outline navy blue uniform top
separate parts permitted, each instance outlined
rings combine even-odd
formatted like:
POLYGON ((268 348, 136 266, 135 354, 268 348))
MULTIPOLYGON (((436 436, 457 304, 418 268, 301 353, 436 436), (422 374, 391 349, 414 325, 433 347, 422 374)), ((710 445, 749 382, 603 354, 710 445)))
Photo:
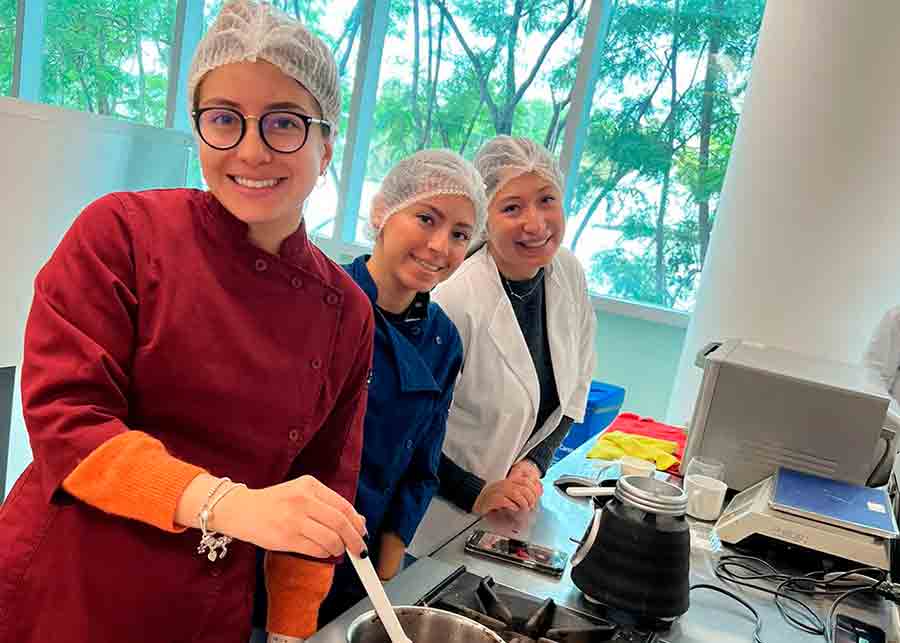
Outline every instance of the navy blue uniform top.
POLYGON ((403 316, 386 314, 376 306, 377 288, 366 266, 369 257, 365 254, 344 267, 371 301, 375 314, 374 356, 364 426, 364 441, 361 468, 355 506, 365 518, 371 544, 377 544, 381 533, 395 532, 408 546, 438 486, 437 474, 453 390, 462 362, 462 342, 454 325, 438 304, 430 302, 428 294, 420 293, 403 316))

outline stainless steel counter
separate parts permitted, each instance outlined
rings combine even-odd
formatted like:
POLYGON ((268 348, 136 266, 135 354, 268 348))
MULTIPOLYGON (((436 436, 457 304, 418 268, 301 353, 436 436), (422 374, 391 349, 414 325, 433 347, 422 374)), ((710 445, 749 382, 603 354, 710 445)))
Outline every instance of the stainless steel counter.
MULTIPOLYGON (((584 458, 590 444, 586 444, 547 471, 540 507, 526 517, 485 518, 467 529, 428 558, 422 558, 385 586, 394 604, 413 604, 461 565, 476 574, 492 576, 498 582, 543 598, 551 597, 559 604, 579 609, 586 609, 582 594, 571 582, 569 565, 560 580, 507 564, 465 554, 464 543, 473 529, 480 528, 574 553, 578 545, 571 539, 581 539, 590 521, 592 511, 589 501, 572 499, 560 493, 552 483, 562 474, 591 470, 594 464, 584 458)), ((659 643, 747 643, 752 641, 753 616, 734 600, 714 592, 697 590, 691 593, 691 607, 661 639, 659 643)), ((691 582, 712 584, 725 587, 751 603, 763 619, 762 640, 768 643, 802 643, 807 641, 821 643, 822 639, 791 627, 781 616, 769 595, 758 591, 724 584, 715 577, 714 568, 719 556, 729 551, 726 547, 716 553, 701 544, 709 538, 710 526, 704 523, 692 522, 691 582)), ((882 601, 870 604, 857 600, 851 600, 839 610, 871 622, 878 622, 888 635, 888 643, 900 643, 900 622, 895 605, 882 601)), ((369 601, 365 600, 310 639, 310 643, 340 643, 345 641, 347 627, 355 617, 371 608, 369 601)), ((823 619, 830 602, 818 601, 811 605, 823 619)))
MULTIPOLYGON (((558 491, 553 482, 562 474, 587 471, 593 465, 584 457, 590 446, 589 442, 549 469, 540 506, 526 525, 516 525, 510 520, 484 519, 439 550, 433 557, 450 565, 463 564, 473 573, 493 576, 497 582, 543 597, 552 597, 558 604, 581 609, 588 608, 580 592, 571 581, 569 564, 561 579, 556 579, 507 564, 466 554, 463 546, 473 528, 481 528, 573 553, 578 545, 570 539, 581 539, 591 519, 592 507, 588 501, 572 499, 558 491)), ((752 641, 753 616, 734 600, 715 592, 696 589, 691 595, 691 607, 661 639, 661 643, 747 643, 752 641)), ((709 541, 710 524, 691 521, 692 537, 691 584, 706 583, 724 587, 744 598, 757 609, 763 621, 761 639, 767 643, 821 642, 823 637, 810 635, 792 627, 783 619, 769 594, 726 584, 715 577, 714 568, 720 555, 729 552, 727 547, 716 553, 698 544, 709 541)), ((884 601, 874 604, 851 600, 839 610, 867 621, 880 623, 887 634, 889 643, 900 643, 900 634, 896 606, 884 601)), ((813 606, 824 620, 830 601, 817 601, 813 606)))

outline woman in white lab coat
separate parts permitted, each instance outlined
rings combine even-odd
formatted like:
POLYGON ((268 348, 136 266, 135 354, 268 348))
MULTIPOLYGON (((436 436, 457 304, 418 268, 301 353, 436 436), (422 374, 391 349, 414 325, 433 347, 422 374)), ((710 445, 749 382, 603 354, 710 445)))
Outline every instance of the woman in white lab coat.
POLYGON ((485 181, 489 201, 486 243, 469 258, 453 277, 436 288, 432 296, 454 321, 463 341, 464 363, 451 406, 439 475, 440 487, 412 548, 417 554, 428 553, 457 527, 465 527, 464 512, 471 518, 500 508, 514 511, 535 509, 541 492, 540 480, 573 421, 582 422, 595 361, 594 344, 595 319, 582 266, 568 250, 561 248, 565 227, 562 200, 563 177, 557 163, 546 149, 528 139, 498 136, 484 145, 473 160, 485 181))

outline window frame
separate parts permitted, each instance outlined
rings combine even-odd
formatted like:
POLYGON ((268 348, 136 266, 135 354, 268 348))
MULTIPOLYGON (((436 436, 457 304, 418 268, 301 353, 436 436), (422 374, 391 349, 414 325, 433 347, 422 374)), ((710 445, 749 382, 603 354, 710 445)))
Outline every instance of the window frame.
MULTIPOLYGON (((316 237, 317 242, 336 251, 333 256, 343 257, 370 251, 355 238, 361 198, 374 122, 373 117, 382 62, 383 44, 387 36, 390 0, 362 0, 363 12, 343 158, 338 187, 338 200, 332 237, 316 237)), ((599 64, 615 8, 614 0, 591 0, 562 144, 560 161, 566 181, 564 188, 564 208, 569 211, 578 178, 578 173, 599 71, 599 64)), ((186 101, 186 88, 192 53, 202 36, 204 0, 176 0, 173 40, 168 67, 165 128, 187 133, 194 132, 186 101)), ((18 0, 11 97, 34 102, 40 102, 43 45, 48 0, 18 0)), ((640 302, 590 293, 595 309, 683 328, 687 326, 691 313, 640 302)))
POLYGON ((170 54, 168 81, 167 108, 165 123, 167 128, 172 128, 185 132, 193 132, 193 125, 187 103, 187 85, 192 56, 184 54, 194 51, 202 36, 204 0, 177 0, 175 20, 173 26, 173 42, 170 54))
POLYGON ((364 0, 364 10, 360 27, 361 36, 357 58, 347 131, 343 151, 343 162, 340 175, 337 210, 332 238, 340 243, 355 244, 357 223, 368 154, 374 122, 373 118, 382 61, 383 44, 387 35, 390 0, 364 0))
POLYGON ((47 0, 18 0, 13 61, 13 75, 10 96, 16 98, 33 102, 39 102, 42 76, 42 53, 47 5, 47 0))

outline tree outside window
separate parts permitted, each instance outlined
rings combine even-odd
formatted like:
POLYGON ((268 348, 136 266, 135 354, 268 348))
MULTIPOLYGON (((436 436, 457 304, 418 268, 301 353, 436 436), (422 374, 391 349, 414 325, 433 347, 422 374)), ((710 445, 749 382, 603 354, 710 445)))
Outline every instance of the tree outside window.
POLYGON ((691 310, 708 245, 763 14, 764 0, 620 0, 616 5, 602 58, 567 230, 567 243, 585 264, 593 292, 683 310, 691 310))
MULTIPOLYGON (((569 207, 566 242, 584 263, 593 292, 686 311, 692 308, 753 57, 765 0, 612 0, 610 27, 600 52, 593 103, 582 132, 583 152, 569 207)), ((410 0, 392 2, 363 197, 360 207, 357 238, 364 239, 369 201, 385 173, 401 158, 424 147, 447 146, 470 158, 484 140, 501 133, 531 137, 559 155, 589 7, 579 1, 514 0, 510 2, 462 0, 410 0)))
POLYGON ((41 92, 43 102, 163 127, 165 122, 168 81, 169 52, 172 43, 175 0, 47 0, 41 92))
POLYGON ((12 84, 12 75, 14 52, 15 33, 17 14, 17 0, 0 0, 0 95, 10 95, 12 84))
POLYGON ((484 141, 500 133, 528 136, 559 152, 587 18, 587 0, 548 1, 544 0, 396 0, 391 3, 388 37, 385 44, 364 191, 359 213, 357 239, 364 242, 371 198, 383 177, 396 162, 418 150, 431 147, 447 147, 470 159, 484 141))
MULTIPOLYGON (((577 133, 583 145, 576 176, 567 177, 571 194, 565 243, 583 262, 594 293, 681 310, 691 310, 704 262, 759 33, 765 0, 608 0, 610 25, 598 55, 592 105, 577 133)), ((471 159, 482 142, 500 133, 531 137, 560 155, 587 19, 590 0, 392 0, 374 113, 361 115, 371 132, 362 198, 357 216, 357 241, 364 241, 370 200, 387 171, 399 160, 422 148, 448 147, 471 159)), ((47 0, 41 95, 46 102, 160 126, 164 126, 175 0, 47 0)), ((311 235, 332 236, 364 4, 364 0, 270 0, 274 6, 299 19, 330 45, 338 62, 343 91, 343 108, 334 158, 325 181, 310 197, 305 215, 311 235)), ((10 93, 16 0, 0 0, 0 93, 10 93)), ((218 12, 223 0, 205 0, 205 29, 218 12)), ((191 167, 191 184, 203 185, 196 160, 191 167)))

